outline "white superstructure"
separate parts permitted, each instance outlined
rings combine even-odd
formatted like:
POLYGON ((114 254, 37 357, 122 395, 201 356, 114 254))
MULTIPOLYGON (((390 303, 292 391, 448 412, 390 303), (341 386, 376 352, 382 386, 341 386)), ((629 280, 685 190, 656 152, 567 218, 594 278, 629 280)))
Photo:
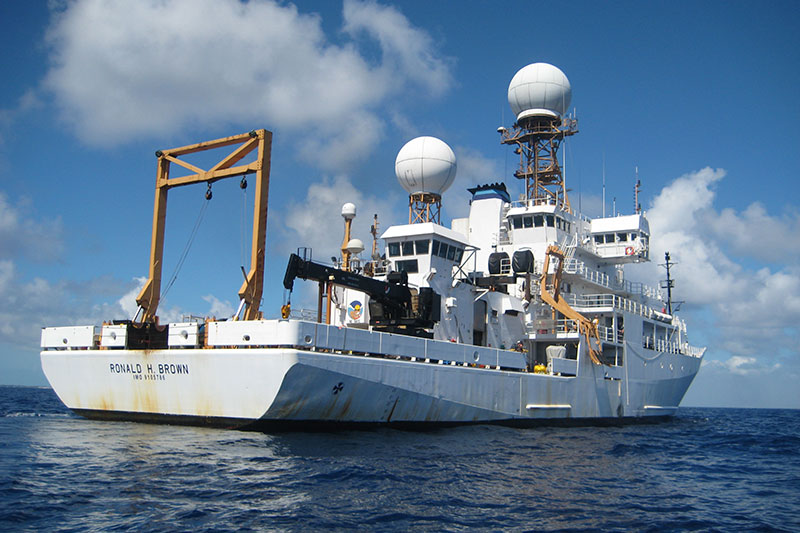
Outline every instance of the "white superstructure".
MULTIPOLYGON (((350 237, 350 225, 357 212, 353 204, 344 204, 345 233, 341 257, 333 267, 293 254, 283 284, 290 290, 297 278, 319 282, 318 309, 300 315, 285 304, 280 319, 262 320, 247 283, 240 292, 243 304, 230 320, 196 320, 159 326, 156 321, 128 322, 92 326, 44 328, 42 336, 42 367, 55 391, 68 407, 88 417, 244 427, 278 424, 493 423, 525 424, 568 420, 579 423, 673 415, 700 366, 704 350, 689 344, 686 325, 659 290, 624 275, 650 259, 650 232, 645 213, 589 219, 572 210, 557 157, 558 143, 577 132, 575 121, 565 116, 571 97, 570 82, 558 68, 538 62, 520 70, 509 85, 509 101, 518 120, 511 129, 499 128, 503 144, 515 145, 521 164, 514 177, 525 181, 525 192, 514 200, 503 182, 473 186, 469 215, 443 226, 438 218, 443 194, 455 179, 456 161, 451 149, 440 139, 420 136, 405 145, 396 158, 396 177, 409 194, 409 223, 387 227, 370 261, 359 260, 365 244, 350 237)), ((154 317, 156 297, 140 298, 144 317, 154 317)), ((249 283, 257 282, 258 262, 255 251, 249 283)), ((264 168, 262 164, 242 169, 242 174, 264 168)), ((188 148, 170 152, 173 161, 188 148)), ((154 262, 159 258, 154 230, 154 262)))

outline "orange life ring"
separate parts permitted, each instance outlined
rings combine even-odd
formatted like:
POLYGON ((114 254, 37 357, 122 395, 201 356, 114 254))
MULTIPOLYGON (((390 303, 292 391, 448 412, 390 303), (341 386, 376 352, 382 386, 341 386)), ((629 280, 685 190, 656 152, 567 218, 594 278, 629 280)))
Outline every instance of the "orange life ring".
POLYGON ((633 255, 634 251, 633 247, 629 247, 631 246, 627 247, 626 246, 625 253, 627 255, 633 255))

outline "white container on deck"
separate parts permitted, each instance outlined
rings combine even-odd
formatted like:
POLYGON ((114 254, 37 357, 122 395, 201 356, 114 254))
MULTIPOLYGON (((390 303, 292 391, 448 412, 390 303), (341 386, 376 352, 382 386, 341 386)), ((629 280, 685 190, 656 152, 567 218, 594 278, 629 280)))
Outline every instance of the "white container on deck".
POLYGON ((101 346, 108 348, 125 348, 127 340, 127 327, 124 323, 120 325, 103 325, 102 329, 101 346))

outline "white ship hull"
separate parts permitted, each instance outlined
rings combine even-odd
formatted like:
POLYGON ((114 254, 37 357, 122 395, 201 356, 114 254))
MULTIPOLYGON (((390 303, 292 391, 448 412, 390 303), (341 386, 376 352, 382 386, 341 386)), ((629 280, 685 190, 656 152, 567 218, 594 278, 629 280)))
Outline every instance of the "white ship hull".
MULTIPOLYGON (((277 347, 248 346, 153 350, 99 349, 44 350, 41 355, 43 370, 58 396, 71 409, 87 417, 235 427, 302 424, 323 426, 327 424, 436 424, 493 423, 528 424, 563 421, 581 423, 672 416, 699 367, 700 358, 671 353, 654 354, 646 359, 632 355, 624 366, 598 366, 582 355, 571 363, 576 375, 538 374, 501 366, 514 363, 515 352, 484 349, 478 352, 472 346, 340 328, 298 321, 261 321, 250 325, 273 337, 277 347), (365 341, 385 345, 387 352, 409 347, 416 350, 402 355, 358 351, 365 341), (477 353, 481 362, 501 363, 486 365, 466 362, 477 353), (352 336, 341 341, 330 338, 343 331, 352 336), (437 359, 436 350, 448 349, 437 359)), ((249 323, 222 324, 240 329, 249 323)))

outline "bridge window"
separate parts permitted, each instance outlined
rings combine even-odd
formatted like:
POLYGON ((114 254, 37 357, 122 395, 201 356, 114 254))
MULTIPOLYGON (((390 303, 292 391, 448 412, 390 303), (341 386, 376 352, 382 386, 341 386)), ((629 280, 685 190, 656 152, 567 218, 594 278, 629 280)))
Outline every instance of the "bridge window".
POLYGON ((617 236, 619 242, 627 242, 628 238, 628 234, 626 233, 618 233, 617 236))
POLYGON ((427 255, 429 247, 429 240, 425 239, 426 240, 419 240, 415 241, 415 245, 416 255, 427 255))
POLYGON ((445 243, 441 243, 440 246, 438 256, 442 258, 446 258, 448 253, 448 245, 445 243))
POLYGON ((523 227, 523 222, 522 217, 512 217, 512 222, 514 230, 515 229, 519 229, 523 227))
POLYGON ((535 215, 534 218, 533 216, 534 220, 535 227, 543 227, 544 225, 544 219, 542 215, 535 215))
POLYGON ((400 255, 400 243, 396 242, 391 242, 389 243, 388 244, 388 248, 389 256, 391 257, 395 257, 400 255))
POLYGON ((546 220, 548 228, 549 227, 555 227, 555 224, 554 215, 546 215, 546 220))
POLYGON ((403 256, 414 255, 414 245, 413 241, 406 241, 402 243, 402 254, 403 256))
POLYGON ((595 235, 594 238, 595 244, 603 244, 604 240, 604 239, 603 235, 595 235))
POLYGON ((523 218, 524 223, 524 227, 527 228, 533 227, 532 220, 533 219, 529 216, 527 216, 523 218))
POLYGON ((455 260, 456 247, 451 245, 448 250, 447 255, 447 259, 452 261, 455 260))
POLYGON ((432 246, 431 255, 433 256, 437 256, 439 251, 440 246, 440 242, 434 239, 432 241, 432 246))
POLYGON ((464 250, 460 248, 457 248, 455 254, 455 261, 459 263, 461 262, 463 255, 464 250))
POLYGON ((414 273, 418 273, 418 261, 415 259, 411 260, 400 260, 395 262, 396 270, 400 272, 414 273))

